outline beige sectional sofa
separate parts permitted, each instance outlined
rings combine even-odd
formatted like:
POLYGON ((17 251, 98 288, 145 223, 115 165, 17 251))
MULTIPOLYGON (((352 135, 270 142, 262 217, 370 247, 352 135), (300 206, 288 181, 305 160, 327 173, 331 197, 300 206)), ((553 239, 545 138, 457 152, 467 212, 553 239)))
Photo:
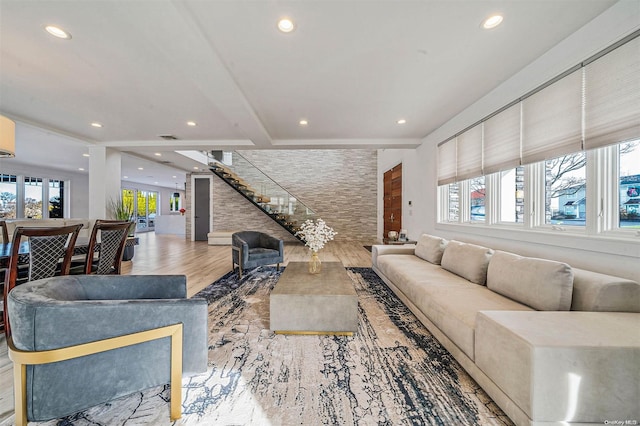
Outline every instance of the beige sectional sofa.
POLYGON ((520 256, 458 241, 450 241, 424 234, 415 246, 373 246, 372 251, 373 269, 517 425, 558 425, 615 422, 640 422, 640 285, 630 280, 573 268, 564 263, 520 256))

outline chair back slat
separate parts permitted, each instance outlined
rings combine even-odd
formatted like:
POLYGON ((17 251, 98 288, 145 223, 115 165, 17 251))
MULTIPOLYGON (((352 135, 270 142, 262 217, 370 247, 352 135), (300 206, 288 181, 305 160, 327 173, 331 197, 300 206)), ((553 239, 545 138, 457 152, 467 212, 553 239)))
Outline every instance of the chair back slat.
POLYGON ((52 236, 33 236, 29 237, 29 268, 28 281, 32 281, 49 277, 54 276, 59 263, 64 257, 68 238, 68 234, 63 234, 52 236))
POLYGON ((120 274, 121 268, 122 257, 129 230, 132 226, 133 222, 112 221, 104 220, 97 220, 92 230, 85 265, 85 273, 102 275, 109 274, 120 274), (96 252, 96 246, 98 257, 97 266, 94 271, 93 265, 96 252), (101 240, 98 246, 98 236, 101 240))
MULTIPOLYGON (((78 234, 83 225, 77 224, 68 226, 56 227, 16 227, 13 236, 10 255, 6 273, 3 294, 4 307, 6 307, 9 292, 18 284, 18 278, 19 250, 23 237, 26 237, 29 243, 29 266, 28 281, 50 277, 57 273, 58 265, 62 259, 59 275, 68 275, 75 245, 78 234)), ((4 319, 4 329, 7 340, 11 333, 10 320, 8 316, 8 310, 4 309, 3 315, 4 319)))

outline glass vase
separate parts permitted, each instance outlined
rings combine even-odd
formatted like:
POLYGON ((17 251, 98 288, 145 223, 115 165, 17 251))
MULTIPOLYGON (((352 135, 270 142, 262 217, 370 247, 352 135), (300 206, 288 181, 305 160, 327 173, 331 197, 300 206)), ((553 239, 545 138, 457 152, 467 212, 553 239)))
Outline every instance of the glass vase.
POLYGON ((318 252, 313 251, 310 259, 309 260, 308 269, 310 274, 316 274, 320 273, 321 269, 321 262, 318 256, 318 252))

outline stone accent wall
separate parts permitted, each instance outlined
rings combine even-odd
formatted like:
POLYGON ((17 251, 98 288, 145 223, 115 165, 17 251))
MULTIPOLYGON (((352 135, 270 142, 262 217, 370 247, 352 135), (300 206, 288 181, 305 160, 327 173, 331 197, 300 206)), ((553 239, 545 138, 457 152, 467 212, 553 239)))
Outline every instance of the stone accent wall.
MULTIPOLYGON (((241 155, 260 169, 306 205, 338 232, 335 241, 358 241, 369 245, 376 241, 377 221, 377 150, 351 149, 349 150, 262 150, 238 151, 241 155)), ((291 235, 215 175, 212 187, 213 209, 213 229, 218 231, 231 230, 261 230, 288 241, 297 241, 291 235)), ((190 194, 189 177, 187 181, 187 194, 190 194)), ((187 231, 190 236, 190 224, 187 220, 187 231)), ((186 202, 191 203, 187 195, 186 202)))
POLYGON ((274 221, 266 215, 257 207, 250 202, 220 178, 214 175, 213 184, 213 231, 231 231, 254 230, 264 232, 288 242, 294 242, 298 240, 274 221))
POLYGON ((265 150, 237 151, 245 158, 266 173, 288 191, 313 210, 339 233, 335 240, 351 240, 367 242, 376 241, 377 217, 377 150, 265 150))

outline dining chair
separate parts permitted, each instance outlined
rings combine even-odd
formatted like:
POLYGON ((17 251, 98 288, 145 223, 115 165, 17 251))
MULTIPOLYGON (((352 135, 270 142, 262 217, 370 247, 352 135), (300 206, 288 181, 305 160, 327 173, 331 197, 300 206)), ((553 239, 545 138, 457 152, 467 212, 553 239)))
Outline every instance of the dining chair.
MULTIPOLYGON (((1 244, 8 244, 8 232, 6 222, 5 220, 0 220, 0 232, 2 236, 1 244)), ((4 292, 4 281, 7 268, 5 267, 0 268, 0 291, 4 292)), ((0 331, 4 331, 4 301, 0 309, 0 331)))
POLYGON ((97 220, 93 226, 89 241, 87 253, 84 262, 78 263, 72 262, 70 274, 91 274, 104 275, 113 274, 120 275, 121 271, 121 266, 124 248, 126 244, 129 230, 134 224, 133 222, 106 220, 97 220))
POLYGON ((16 227, 13 236, 10 255, 5 278, 3 293, 3 304, 5 308, 3 313, 5 337, 11 336, 11 330, 7 308, 7 298, 10 291, 17 285, 26 282, 51 277, 57 274, 62 275, 68 275, 75 244, 78 234, 83 225, 79 224, 61 227, 16 227), (19 281, 18 276, 19 250, 23 237, 28 241, 29 253, 28 273, 25 279, 19 281), (59 259, 63 259, 58 274, 59 259))
POLYGON ((7 225, 5 220, 0 220, 0 228, 2 236, 2 244, 5 244, 9 242, 7 225))

